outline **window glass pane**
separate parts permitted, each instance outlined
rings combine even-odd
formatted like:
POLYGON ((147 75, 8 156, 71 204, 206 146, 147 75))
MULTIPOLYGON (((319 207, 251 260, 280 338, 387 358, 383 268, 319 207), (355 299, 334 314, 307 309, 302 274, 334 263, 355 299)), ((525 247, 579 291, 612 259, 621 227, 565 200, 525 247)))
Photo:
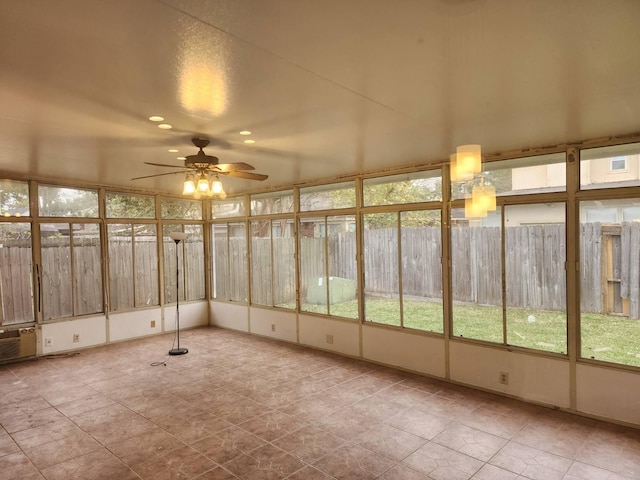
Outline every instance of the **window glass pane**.
POLYGON ((212 225, 213 233, 213 239, 212 296, 217 299, 241 302, 247 302, 247 259, 245 223, 217 224, 212 225))
POLYGON ((161 210, 163 219, 185 219, 198 220, 202 219, 202 202, 198 200, 177 199, 171 198, 161 198, 161 210))
POLYGON ((584 190, 591 189, 631 186, 640 186, 640 143, 620 145, 580 150, 580 188, 584 190))
POLYGON ((611 158, 610 163, 610 170, 613 171, 622 171, 627 169, 627 160, 625 156, 621 156, 623 157, 617 157, 611 158))
POLYGON ((640 205, 640 198, 631 199, 588 201, 580 202, 580 305, 581 357, 634 366, 640 366, 640 344, 637 340, 640 336, 640 244, 640 223, 636 221, 601 222, 589 220, 585 213, 599 209, 612 210, 617 212, 617 218, 621 218, 621 212, 627 209, 637 209, 640 205))
MULTIPOLYGON (((485 184, 494 186, 497 196, 530 194, 535 193, 566 191, 566 153, 561 153, 542 155, 515 159, 490 162, 484 162, 482 176, 485 184)), ((471 185, 479 183, 480 178, 466 182, 452 182, 452 198, 457 199, 464 198, 470 191, 471 185)))
POLYGON ((18 217, 23 217, 30 216, 29 199, 29 190, 28 183, 23 181, 0 180, 0 216, 9 217, 13 216, 18 217))
POLYGON ((272 306, 272 263, 271 240, 271 225, 270 220, 261 220, 250 222, 251 234, 251 300, 252 304, 272 306))
POLYGON ((177 301, 177 297, 176 293, 178 293, 180 301, 184 301, 185 282, 184 261, 184 245, 187 241, 180 241, 178 245, 169 235, 173 232, 183 232, 182 225, 163 225, 163 232, 164 273, 165 291, 165 303, 173 303, 177 301))
POLYGON ((108 228, 109 244, 109 266, 111 311, 123 310, 138 307, 159 305, 158 268, 156 226, 148 224, 133 225, 129 224, 109 224, 108 228))
POLYGON ((290 189, 286 191, 272 192, 261 194, 251 195, 251 215, 261 215, 272 214, 289 213, 293 212, 293 193, 290 189))
POLYGON ((229 257, 229 250, 228 225, 225 223, 217 223, 211 225, 212 233, 211 237, 212 239, 212 297, 216 299, 226 300, 230 300, 231 280, 229 269, 230 258, 229 257))
POLYGON ((356 220, 354 215, 327 216, 327 227, 328 233, 327 242, 329 269, 329 276, 328 280, 329 286, 329 315, 357 319, 358 315, 357 283, 356 246, 356 220))
POLYGON ((232 199, 212 201, 211 205, 212 209, 212 218, 215 219, 220 218, 239 217, 245 215, 244 197, 232 199))
POLYGON ((66 223, 44 223, 40 225, 41 243, 42 277, 42 301, 44 320, 73 316, 72 291, 71 256, 71 246, 69 234, 70 225, 66 223))
POLYGON ((287 219, 273 219, 271 222, 272 240, 273 260, 273 302, 275 306, 285 308, 295 309, 295 303, 296 299, 295 294, 295 249, 294 220, 291 218, 287 219))
POLYGON ((9 325, 34 321, 33 308, 31 228, 29 223, 0 223, 0 279, 2 307, 0 321, 0 325, 9 325))
POLYGON ((507 344, 560 353, 566 353, 567 332, 566 327, 566 277, 565 272, 566 250, 565 203, 545 203, 505 207, 505 268, 507 335, 507 344))
POLYGON ((404 327, 443 333, 442 277, 441 216, 440 209, 430 211, 414 211, 401 213, 402 288, 402 303, 403 323, 404 327))
POLYGON ((107 218, 155 218, 155 205, 153 196, 148 196, 118 193, 106 192, 106 214, 107 218))
POLYGON ((301 218, 299 226, 300 272, 301 306, 302 311, 328 314, 328 296, 326 280, 327 275, 326 268, 326 248, 325 244, 326 228, 326 221, 324 217, 315 218, 301 218))
POLYGON ((205 277, 205 268, 204 251, 203 228, 201 225, 185 225, 184 230, 187 235, 184 242, 185 268, 185 281, 186 301, 205 299, 205 287, 204 283, 205 277))
POLYGON ((139 224, 133 226, 135 255, 135 307, 141 307, 159 305, 159 272, 157 242, 157 227, 153 224, 139 224))
POLYGON ((349 318, 358 318, 356 249, 356 219, 352 214, 301 219, 299 228, 300 246, 301 310, 349 318))
POLYGON ((364 287, 365 317, 367 321, 401 326, 399 293, 398 244, 398 213, 392 213, 364 214, 364 267, 365 283, 364 287))
POLYGON ((306 211, 325 210, 341 208, 350 208, 355 207, 355 187, 354 182, 346 182, 302 188, 300 190, 300 211, 306 211))
POLYGON ((441 170, 428 171, 409 173, 397 175, 364 179, 363 184, 364 206, 403 204, 421 202, 438 201, 442 199, 442 181, 441 170))
POLYGON ((499 206, 496 211, 490 213, 485 219, 464 219, 464 209, 452 209, 452 218, 461 220, 452 221, 451 236, 453 335, 457 336, 494 342, 503 344, 503 327, 501 275, 501 236, 500 219, 501 211, 499 206))
POLYGON ((230 283, 230 294, 229 298, 233 301, 244 302, 248 302, 248 260, 246 223, 229 223, 228 231, 229 243, 229 274, 232 281, 230 283))
POLYGON ((42 223, 41 229, 42 283, 42 295, 44 318, 49 319, 102 312, 103 308, 102 276, 101 269, 101 245, 99 225, 91 223, 42 223))
POLYGON ((128 224, 111 224, 107 226, 108 234, 109 260, 110 304, 111 311, 117 311, 133 308, 135 304, 134 299, 133 255, 132 226, 128 224))
POLYGON ((103 301, 101 263, 101 244, 99 224, 73 224, 73 254, 75 271, 74 272, 74 282, 76 305, 75 315, 81 315, 95 313, 103 311, 103 301))
POLYGON ((98 196, 97 191, 41 185, 38 185, 38 191, 39 213, 41 217, 98 217, 98 196))

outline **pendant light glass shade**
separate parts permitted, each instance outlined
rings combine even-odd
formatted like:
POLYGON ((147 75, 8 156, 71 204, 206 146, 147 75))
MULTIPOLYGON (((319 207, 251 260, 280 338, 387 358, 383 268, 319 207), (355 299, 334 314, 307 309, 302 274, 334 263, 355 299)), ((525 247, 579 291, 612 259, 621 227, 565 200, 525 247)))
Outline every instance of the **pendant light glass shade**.
POLYGON ((452 181, 455 177, 456 181, 466 181, 471 179, 482 171, 481 146, 476 144, 457 146, 455 162, 455 168, 452 162, 452 172, 455 171, 452 175, 452 181))
POLYGON ((204 194, 208 193, 209 189, 209 183, 205 175, 201 174, 198 180, 197 187, 198 192, 202 194, 204 194))
POLYGON ((187 174, 183 187, 183 191, 182 194, 185 195, 190 195, 195 193, 196 191, 196 186, 194 180, 193 175, 189 174, 187 174))

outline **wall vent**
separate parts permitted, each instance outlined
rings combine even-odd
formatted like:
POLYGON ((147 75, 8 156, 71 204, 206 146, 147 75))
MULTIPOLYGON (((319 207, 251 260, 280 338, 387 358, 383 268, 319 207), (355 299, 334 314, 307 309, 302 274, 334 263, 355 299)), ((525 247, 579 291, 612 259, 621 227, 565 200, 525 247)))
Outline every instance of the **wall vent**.
POLYGON ((28 357, 32 357, 36 355, 36 335, 35 328, 26 328, 11 330, 0 330, 0 363, 28 357))

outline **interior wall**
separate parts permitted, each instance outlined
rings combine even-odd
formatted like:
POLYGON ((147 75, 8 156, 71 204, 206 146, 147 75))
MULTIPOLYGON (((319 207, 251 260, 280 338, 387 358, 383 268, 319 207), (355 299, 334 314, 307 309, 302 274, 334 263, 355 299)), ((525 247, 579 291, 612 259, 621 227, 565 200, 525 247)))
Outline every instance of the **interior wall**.
POLYGON ((40 335, 41 353, 44 355, 94 346, 106 343, 107 339, 107 327, 105 315, 84 317, 50 323, 42 324, 40 335), (74 342, 74 335, 78 335, 78 341, 74 342))
MULTIPOLYGON (((207 326, 209 322, 208 301, 200 301, 198 302, 180 303, 179 308, 179 313, 180 329, 192 328, 200 326, 207 326)), ((176 305, 164 305, 164 322, 163 331, 174 331, 176 328, 176 305)))
POLYGON ((134 311, 118 313, 112 313, 109 318, 109 337, 110 341, 117 341, 160 333, 162 332, 162 310, 159 308, 146 309, 134 311))
POLYGON ((335 352, 354 357, 360 356, 359 329, 359 324, 353 321, 332 319, 318 316, 301 314, 299 316, 299 340, 301 344, 335 352))
POLYGON ((578 364, 576 373, 577 379, 577 410, 598 417, 615 419, 627 423, 640 426, 640 375, 627 371, 585 364, 578 364))
POLYGON ((444 339, 440 337, 431 337, 426 335, 402 331, 374 325, 363 325, 362 330, 363 357, 370 360, 438 377, 445 378, 445 356, 444 339))
POLYGON ((249 332, 249 311, 247 305, 213 301, 210 301, 210 324, 225 328, 247 332, 249 332))
POLYGON ((453 381, 505 394, 526 400, 567 409, 570 407, 570 379, 569 360, 559 359, 489 347, 475 344, 450 341, 450 377, 453 381), (501 373, 506 373, 508 377, 506 385, 500 381, 501 373))
MULTIPOLYGON (((343 320, 273 309, 257 308, 223 302, 211 301, 211 325, 243 331, 376 362, 447 380, 447 362, 450 366, 448 379, 454 382, 544 405, 571 411, 571 380, 569 359, 557 358, 454 340, 449 341, 448 356, 444 338, 369 324, 361 325, 358 321, 343 320), (508 374, 508 384, 500 383, 501 372, 508 374), (298 339, 293 333, 296 328, 298 333, 298 339), (276 331, 270 331, 274 323, 276 331)), ((577 368, 576 397, 577 405, 575 412, 630 425, 640 426, 640 374, 630 371, 579 364, 577 368)))
POLYGON ((297 325, 295 312, 284 310, 275 310, 256 307, 249 307, 249 332, 256 334, 290 342, 297 342, 297 325))
MULTIPOLYGON (((175 331, 176 324, 175 319, 176 308, 174 304, 166 306, 148 309, 136 310, 112 314, 108 317, 104 315, 79 317, 42 324, 39 339, 39 354, 44 355, 75 350, 154 334, 175 331), (78 341, 74 341, 74 335, 78 336, 78 341)), ((209 302, 203 301, 180 304, 180 329, 209 325, 208 308, 209 302)))

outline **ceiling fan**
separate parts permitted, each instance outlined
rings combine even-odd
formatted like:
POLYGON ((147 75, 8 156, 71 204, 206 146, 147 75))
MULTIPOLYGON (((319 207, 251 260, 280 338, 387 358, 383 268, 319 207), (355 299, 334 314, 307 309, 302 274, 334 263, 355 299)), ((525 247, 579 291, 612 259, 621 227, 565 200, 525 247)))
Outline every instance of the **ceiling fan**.
POLYGON ((197 154, 187 156, 182 166, 149 162, 143 162, 148 165, 173 168, 180 170, 132 178, 132 180, 136 180, 161 176, 179 174, 186 174, 183 195, 193 194, 197 199, 201 195, 225 197, 224 191, 219 180, 220 175, 260 181, 267 179, 268 175, 251 172, 255 167, 243 162, 227 163, 220 163, 217 157, 205 154, 203 149, 210 143, 207 138, 192 138, 192 142, 199 150, 197 154))

